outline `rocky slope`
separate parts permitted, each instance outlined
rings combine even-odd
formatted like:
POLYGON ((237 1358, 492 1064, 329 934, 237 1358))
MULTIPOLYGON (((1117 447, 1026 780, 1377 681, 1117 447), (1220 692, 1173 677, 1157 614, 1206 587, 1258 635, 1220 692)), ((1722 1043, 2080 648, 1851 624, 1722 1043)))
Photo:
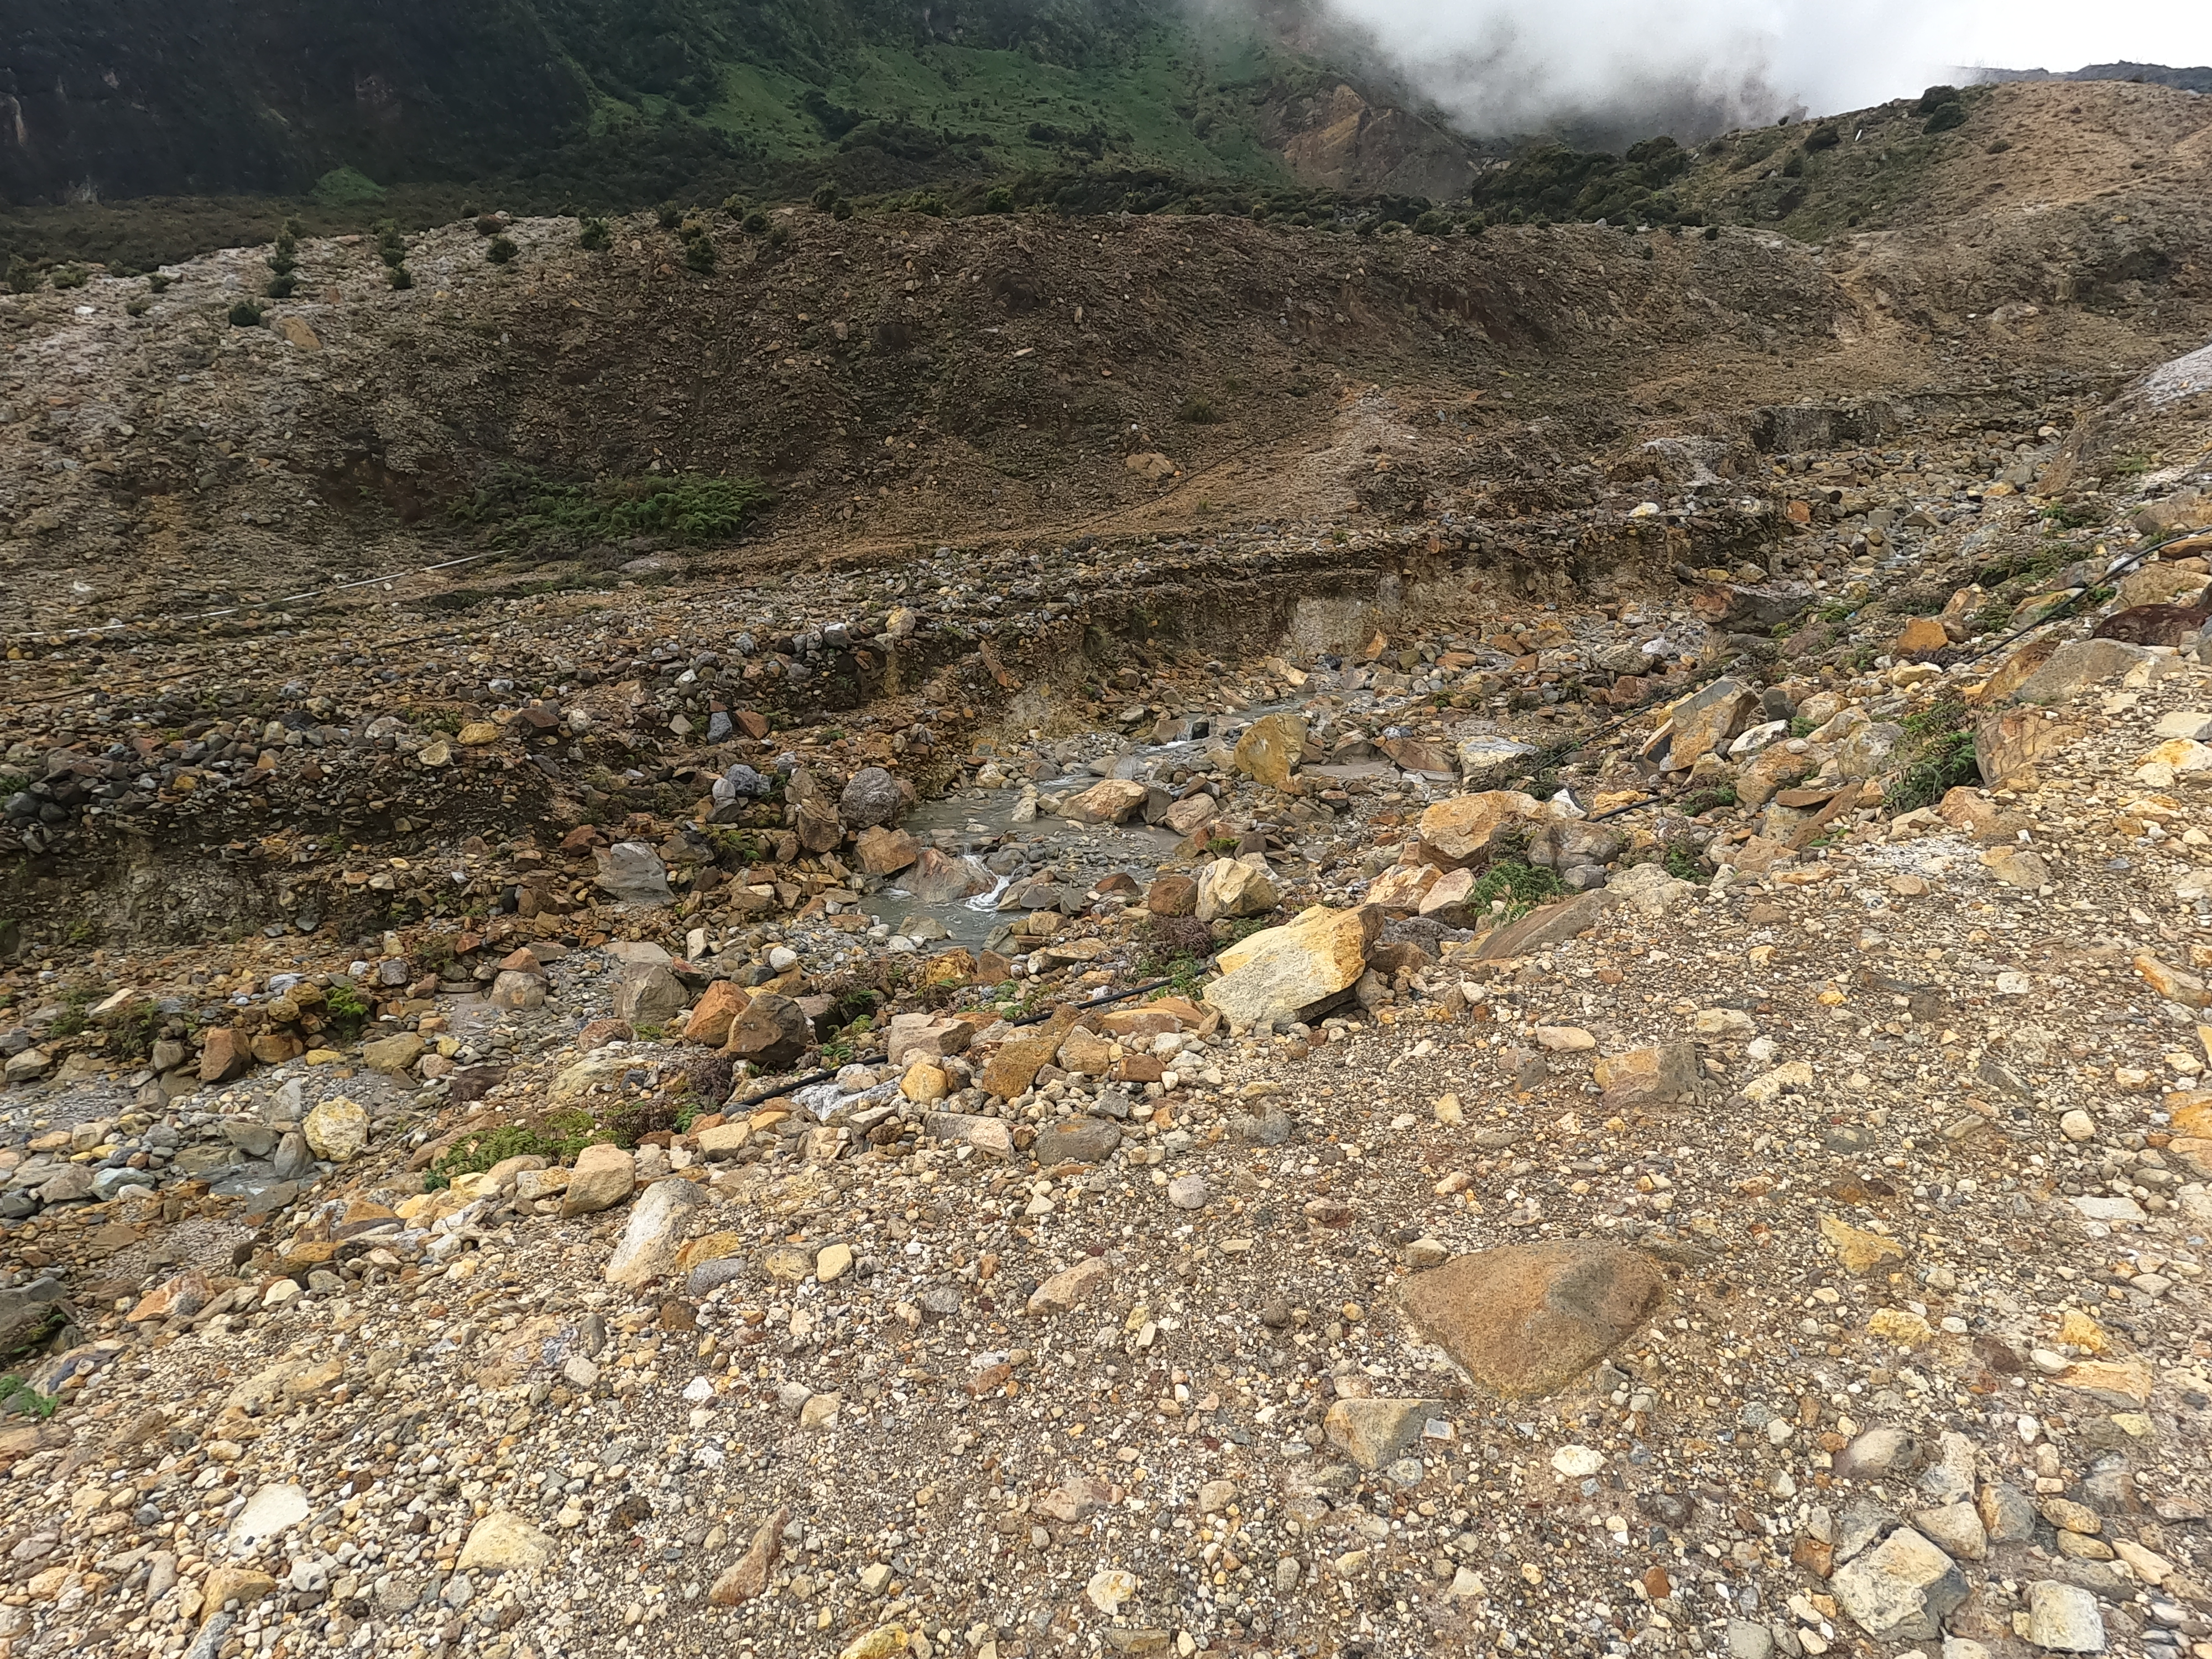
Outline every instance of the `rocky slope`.
MULTIPOLYGON (((2212 776, 2212 453, 2202 317, 2179 272, 2111 304, 2055 300, 2035 335, 1866 301, 1826 256, 1776 239, 1569 229, 1315 245, 1361 262, 1297 307, 1309 245, 1253 226, 863 225, 795 216, 781 253, 692 284, 641 222, 587 257, 556 222, 516 226, 507 268, 458 226, 410 250, 419 310, 373 293, 373 249, 307 246, 321 300, 201 336, 242 260, 199 263, 140 312, 98 288, 17 305, 18 520, 0 768, 0 1347, 4 1653, 623 1653, 1428 1652, 2212 1655, 2204 1249, 2212 1228, 2212 869, 2202 781, 2212 776), (781 426, 795 456, 748 539, 684 540, 684 517, 762 514, 734 477, 781 426), (683 404, 648 402, 691 354, 737 342, 767 372, 700 371, 683 404), (1114 439, 1052 419, 1079 395, 1110 400, 1114 439), (1232 421, 1173 421, 1170 402, 1220 389, 1232 421), (841 426, 882 474, 820 459, 841 426), (1323 363, 1345 373, 1299 398, 1267 388, 1323 363), (988 501, 1018 457, 1036 495, 988 501)), ((1895 233, 1888 254, 1937 274, 1959 249, 1895 233)))

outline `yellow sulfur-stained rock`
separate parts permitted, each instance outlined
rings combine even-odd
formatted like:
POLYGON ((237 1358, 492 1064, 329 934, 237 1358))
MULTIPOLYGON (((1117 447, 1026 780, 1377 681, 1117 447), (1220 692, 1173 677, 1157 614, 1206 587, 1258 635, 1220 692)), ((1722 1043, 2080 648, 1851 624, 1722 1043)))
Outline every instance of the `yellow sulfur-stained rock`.
POLYGON ((1221 952, 1218 959, 1224 974, 1207 986, 1204 1000, 1230 1020, 1248 1024, 1300 1018, 1352 988, 1365 969, 1367 951, 1381 933, 1382 913, 1371 906, 1346 911, 1314 906, 1283 926, 1259 931, 1221 952))

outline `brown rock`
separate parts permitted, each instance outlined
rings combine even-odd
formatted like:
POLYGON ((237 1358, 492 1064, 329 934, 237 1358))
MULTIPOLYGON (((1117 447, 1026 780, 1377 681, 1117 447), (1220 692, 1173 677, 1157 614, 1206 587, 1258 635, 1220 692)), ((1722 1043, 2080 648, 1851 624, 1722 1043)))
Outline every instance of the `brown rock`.
POLYGON ((975 955, 963 947, 956 947, 927 958, 923 964, 921 982, 926 986, 963 987, 975 980, 977 969, 975 955))
POLYGON ((1032 1085, 1038 1070, 1052 1061, 1075 1017, 1064 1010, 1044 1024, 1027 1029, 1003 1043, 985 1065, 977 1083, 988 1093, 1010 1100, 1032 1085))
POLYGON ((796 1062, 813 1039, 811 1022, 796 1003, 785 997, 767 992, 754 995, 732 1024, 724 1052, 771 1071, 787 1069, 796 1062))
POLYGON ((1602 1103, 1608 1110, 1627 1106, 1695 1102, 1698 1093, 1699 1070, 1696 1049, 1687 1043, 1641 1048, 1599 1060, 1595 1069, 1595 1080, 1605 1091, 1602 1103))
POLYGON ((580 1048, 588 1052, 615 1042, 628 1042, 633 1040, 634 1030, 627 1021, 602 1016, 587 1022, 579 1033, 578 1042, 580 1048))
POLYGON ((1437 884, 1441 872, 1436 866, 1425 862, 1413 865, 1401 864, 1388 869, 1370 884, 1366 896, 1367 902, 1399 915, 1418 911, 1426 893, 1437 884))
POLYGON ((1485 1386, 1510 1399, 1553 1394, 1589 1370, 1649 1320, 1664 1299, 1664 1278, 1650 1260, 1632 1249, 1595 1243, 1559 1242, 1504 1247, 1468 1255, 1411 1279, 1403 1294, 1407 1312, 1446 1352, 1485 1386))
POLYGON ((1091 1077, 1104 1077, 1114 1064, 1111 1041, 1079 1025, 1067 1032, 1057 1054, 1057 1064, 1068 1072, 1091 1077))
POLYGON ((1532 797, 1516 791, 1488 791, 1450 798, 1425 810, 1418 826, 1421 859, 1445 871, 1486 861, 1499 835, 1510 827, 1539 815, 1540 806, 1532 797))
POLYGON ((1892 655, 1899 659, 1921 659, 1945 648, 1950 644, 1949 635, 1940 619, 1931 617, 1921 617, 1911 619, 1893 642, 1890 650, 1892 655))
POLYGON ((868 874, 893 875, 914 864, 922 853, 922 845, 914 836, 902 830, 878 827, 863 830, 856 840, 856 854, 860 868, 868 874))
POLYGON ((206 1032, 198 1072, 199 1081, 213 1084, 230 1079, 244 1070, 249 1062, 249 1048, 246 1033, 234 1027, 215 1027, 206 1032))
POLYGON ((175 1274, 148 1293, 125 1316, 126 1323, 135 1324, 175 1316, 188 1316, 199 1311, 212 1297, 213 1291, 204 1272, 194 1267, 175 1274))
POLYGON ((1561 902, 1540 908, 1484 937, 1476 949, 1482 959, 1510 959, 1567 941, 1595 926, 1621 902, 1619 896, 1605 889, 1596 889, 1561 902))
POLYGON ((1759 708, 1759 694, 1732 678, 1718 679, 1675 705, 1653 739, 1645 746, 1644 756, 1670 771, 1685 769, 1705 755, 1722 749, 1744 729, 1759 708))
POLYGON ((1031 1316, 1067 1311, 1083 1304, 1112 1279, 1112 1268, 1103 1256, 1090 1256, 1044 1280, 1031 1296, 1026 1308, 1031 1316))
POLYGON ((1145 905, 1147 911, 1155 915, 1176 917, 1191 915, 1196 908, 1197 884, 1191 877, 1168 872, 1157 878, 1146 891, 1145 905))
POLYGON ((1219 808, 1214 798, 1202 791, 1196 791, 1173 803, 1161 819, 1162 823, 1178 836, 1189 837, 1218 817, 1219 808))
POLYGON ((263 1031, 253 1037, 250 1045, 250 1052, 254 1061, 267 1065, 278 1065, 305 1054, 305 1046, 300 1039, 286 1031, 263 1031))
POLYGON ((685 1041, 718 1047, 727 1042, 732 1026, 752 1000, 749 994, 729 980, 718 980, 710 983, 694 1006, 684 1032, 685 1041))
POLYGON ((1975 723, 1974 754, 1984 783, 1993 789, 2014 780, 2028 781, 2039 762, 2063 751, 2082 733, 2080 727, 2063 720, 2047 720, 2035 713, 2001 712, 1986 715, 1975 723))
POLYGON ((756 1531, 744 1553, 714 1581, 707 1596, 711 1604, 723 1607, 738 1606, 762 1594, 765 1590, 779 1555, 783 1532, 792 1518, 787 1506, 775 1511, 756 1531))
POLYGON ((561 1213, 565 1218, 602 1211, 625 1200, 636 1188, 635 1164, 632 1154, 616 1146, 601 1144, 586 1146, 580 1153, 562 1194, 561 1213))
POLYGON ((241 1611, 254 1606, 275 1592, 277 1582, 267 1573, 253 1568, 219 1565, 208 1573, 202 1587, 201 1621, 204 1625, 216 1613, 222 1611, 227 1602, 234 1600, 241 1611))

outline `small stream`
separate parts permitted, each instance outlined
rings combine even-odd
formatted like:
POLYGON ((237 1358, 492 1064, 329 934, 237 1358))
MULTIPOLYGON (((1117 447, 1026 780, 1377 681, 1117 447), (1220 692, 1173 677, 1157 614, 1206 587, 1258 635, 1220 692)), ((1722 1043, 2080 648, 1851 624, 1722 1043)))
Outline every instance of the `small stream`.
MULTIPOLYGON (((938 949, 957 945, 980 951, 995 931, 1021 914, 996 908, 1011 883, 1048 866, 1067 872, 1079 892, 1120 869, 1148 884, 1158 866, 1182 843, 1175 832, 1134 821, 1122 826, 1080 826, 1040 807, 1034 822, 1017 823, 1012 817, 1024 793, 1018 785, 998 790, 969 788, 946 799, 921 802, 902 819, 902 828, 951 857, 973 857, 997 877, 994 890, 963 899, 925 903, 913 897, 897 878, 861 902, 864 912, 898 933, 909 918, 927 916, 947 931, 938 949)), ((1232 744, 1248 726, 1267 714, 1301 710, 1304 702, 1285 700, 1230 714, 1189 717, 1200 734, 1163 743, 1145 744, 1036 782, 1039 794, 1065 797, 1079 793, 1106 778, 1165 781, 1176 769, 1204 770, 1206 751, 1217 742, 1232 744)))

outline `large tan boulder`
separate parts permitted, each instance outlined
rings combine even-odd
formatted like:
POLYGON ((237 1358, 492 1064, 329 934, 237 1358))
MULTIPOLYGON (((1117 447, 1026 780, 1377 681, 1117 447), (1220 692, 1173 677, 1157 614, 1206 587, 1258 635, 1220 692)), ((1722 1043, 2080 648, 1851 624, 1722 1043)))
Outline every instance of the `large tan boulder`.
POLYGON ((1255 721, 1239 738, 1233 754, 1234 769, 1261 784, 1285 793, 1296 790, 1293 774, 1299 763, 1306 738, 1306 723, 1302 718, 1286 714, 1276 714, 1255 721))
POLYGON ((1650 1260, 1632 1249, 1593 1242, 1557 1242, 1502 1247, 1464 1255, 1411 1279, 1402 1295, 1408 1316, 1480 1383, 1508 1400, 1553 1394, 1590 1370, 1647 1322, 1664 1300, 1664 1277, 1650 1260))
POLYGON ((1727 744, 1741 732, 1761 708, 1758 692, 1724 676, 1689 696, 1670 711, 1668 720, 1645 750, 1645 756, 1671 771, 1686 769, 1703 756, 1724 750, 1727 744))
POLYGON ((562 1194, 562 1213, 565 1218, 605 1210, 628 1199, 635 1187, 635 1164, 630 1153, 617 1146, 601 1144, 586 1146, 579 1155, 562 1194))
POLYGON ((1436 866, 1425 863, 1395 865, 1373 881, 1367 893, 1367 902, 1395 914, 1409 914, 1419 909, 1423 897, 1437 882, 1441 872, 1436 866))
POLYGON ((1199 875, 1195 896, 1195 915, 1201 921, 1265 915, 1280 902, 1271 876, 1262 863, 1223 859, 1208 865, 1199 875))
POLYGON ((1504 831, 1538 817, 1541 808, 1533 797, 1521 792, 1499 790, 1457 796, 1434 804, 1424 811, 1418 825, 1420 858, 1425 862, 1447 871, 1485 862, 1504 831))
POLYGON ((1230 1020, 1248 1024, 1301 1019, 1329 1004, 1357 985, 1365 969, 1367 952, 1381 934, 1382 911, 1364 905, 1354 910, 1312 907, 1286 924, 1257 932, 1219 953, 1222 975, 1206 988, 1205 1001, 1230 1020))
POLYGON ((1146 786, 1131 780, 1108 779, 1063 803, 1060 816, 1083 824, 1120 824, 1145 804, 1147 795, 1146 786))
MULTIPOLYGON (((2044 706, 2063 702, 2099 684, 2120 677, 2137 664, 2154 659, 2151 651, 2116 640, 2094 638, 2063 642, 2010 690, 2012 701, 2044 706)), ((1998 681, 2008 677, 2008 662, 1983 693, 1985 703, 1994 699, 1998 681)))

